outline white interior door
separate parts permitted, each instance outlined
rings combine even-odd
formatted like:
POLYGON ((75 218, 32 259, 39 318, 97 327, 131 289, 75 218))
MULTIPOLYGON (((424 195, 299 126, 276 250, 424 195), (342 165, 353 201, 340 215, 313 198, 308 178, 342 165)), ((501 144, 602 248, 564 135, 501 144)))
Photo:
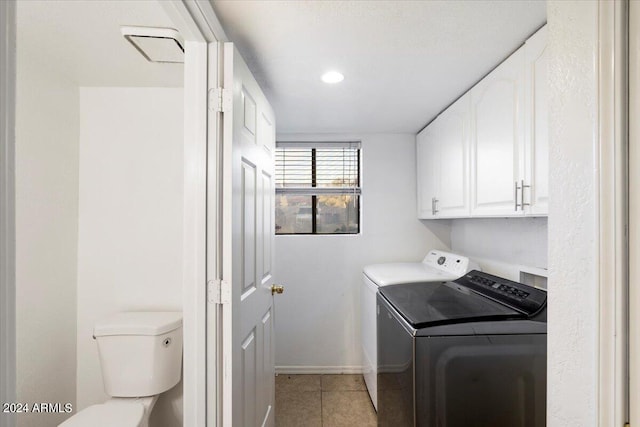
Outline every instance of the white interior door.
POLYGON ((247 66, 232 43, 224 43, 224 88, 231 91, 231 108, 225 108, 223 119, 223 255, 223 279, 231 285, 231 302, 223 307, 223 357, 225 368, 223 379, 223 425, 245 427, 274 425, 275 375, 274 376, 273 299, 271 291, 273 267, 274 219, 274 180, 275 122, 273 110, 247 66))

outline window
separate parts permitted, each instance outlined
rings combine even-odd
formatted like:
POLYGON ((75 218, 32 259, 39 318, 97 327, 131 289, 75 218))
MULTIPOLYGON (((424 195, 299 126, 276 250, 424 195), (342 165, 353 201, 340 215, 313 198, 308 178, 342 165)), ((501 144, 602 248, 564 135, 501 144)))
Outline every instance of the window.
POLYGON ((357 234, 360 230, 360 142, 277 142, 276 150, 276 234, 357 234))

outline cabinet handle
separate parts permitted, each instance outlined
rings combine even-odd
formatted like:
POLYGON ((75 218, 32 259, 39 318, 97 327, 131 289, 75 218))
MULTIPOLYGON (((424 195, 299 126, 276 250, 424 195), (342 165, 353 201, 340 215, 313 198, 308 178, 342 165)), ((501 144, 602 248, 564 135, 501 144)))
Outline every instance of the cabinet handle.
POLYGON ((439 201, 438 199, 434 197, 433 200, 434 204, 434 208, 433 211, 434 215, 438 213, 438 209, 437 206, 439 201))
POLYGON ((525 185, 524 180, 523 179, 521 182, 521 208, 524 212, 524 206, 530 206, 530 203, 525 203, 524 200, 524 189, 527 188, 531 188, 531 186, 529 185, 525 185))
POLYGON ((522 206, 520 205, 522 204, 518 204, 518 190, 522 189, 518 186, 518 182, 516 180, 514 183, 514 211, 518 212, 518 207, 522 206))

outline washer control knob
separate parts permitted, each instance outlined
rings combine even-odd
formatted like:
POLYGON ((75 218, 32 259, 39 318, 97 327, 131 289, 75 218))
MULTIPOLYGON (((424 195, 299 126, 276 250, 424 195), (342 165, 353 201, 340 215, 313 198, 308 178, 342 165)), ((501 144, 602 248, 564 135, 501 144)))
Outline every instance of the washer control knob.
POLYGON ((439 257, 437 261, 438 265, 443 265, 445 263, 446 259, 444 256, 440 256, 442 257, 439 257))

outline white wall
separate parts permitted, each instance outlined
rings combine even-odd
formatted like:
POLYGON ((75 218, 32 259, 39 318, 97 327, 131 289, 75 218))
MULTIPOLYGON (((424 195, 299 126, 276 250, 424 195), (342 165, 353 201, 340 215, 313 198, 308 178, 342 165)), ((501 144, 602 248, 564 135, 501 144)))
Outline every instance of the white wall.
MULTIPOLYGON (((68 77, 49 65, 40 63, 38 57, 26 49, 21 49, 19 27, 17 53, 17 98, 15 167, 16 171, 16 296, 17 398, 19 402, 76 403, 76 269, 78 202, 78 88, 68 77)), ((32 414, 18 415, 18 426, 48 426, 55 425, 67 418, 66 414, 32 414)), ((18 7, 18 20, 22 11, 18 7)))
POLYGON ((353 236, 276 236, 274 282, 285 286, 285 292, 275 298, 276 364, 280 372, 323 372, 360 371, 361 365, 360 314, 360 287, 362 280, 362 269, 366 264, 399 261, 420 261, 430 248, 447 249, 450 244, 449 221, 422 221, 417 220, 416 201, 415 135, 397 134, 355 135, 325 135, 279 135, 278 140, 362 140, 362 213, 361 234, 353 236))
POLYGON ((597 232, 596 211, 597 207, 595 174, 597 170, 597 68, 598 2, 550 0, 548 6, 550 65, 550 175, 549 254, 548 353, 548 427, 597 426, 597 398, 598 322, 597 232))
MULTIPOLYGON (((164 88, 80 88, 80 158, 77 331, 77 381, 78 409, 106 400, 95 341, 92 337, 93 324, 99 319, 118 311, 133 310, 181 310, 182 293, 183 179, 183 90, 164 88)), ((152 427, 182 425, 182 390, 180 385, 161 398, 153 412, 152 427)))
MULTIPOLYGON (((532 267, 538 269, 547 269, 547 218, 474 218, 472 219, 457 219, 451 221, 451 248, 453 252, 463 254, 478 260, 483 270, 499 275, 505 273, 492 270, 493 265, 484 261, 485 259, 505 264, 532 267)), ((507 277, 518 281, 520 277, 507 277)))

